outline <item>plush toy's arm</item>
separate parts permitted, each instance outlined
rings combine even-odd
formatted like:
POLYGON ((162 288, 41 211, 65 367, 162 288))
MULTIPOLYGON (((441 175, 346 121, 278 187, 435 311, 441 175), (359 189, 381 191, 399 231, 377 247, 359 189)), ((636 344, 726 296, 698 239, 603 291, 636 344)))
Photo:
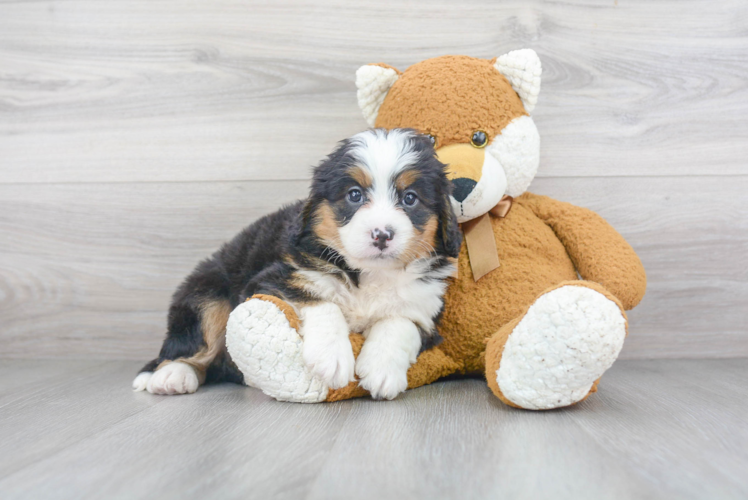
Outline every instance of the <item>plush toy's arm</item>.
POLYGON ((527 193, 518 200, 529 208, 554 231, 563 244, 582 278, 602 284, 621 301, 626 310, 632 309, 642 300, 646 289, 646 273, 639 258, 633 249, 617 231, 595 212, 547 197, 527 193))

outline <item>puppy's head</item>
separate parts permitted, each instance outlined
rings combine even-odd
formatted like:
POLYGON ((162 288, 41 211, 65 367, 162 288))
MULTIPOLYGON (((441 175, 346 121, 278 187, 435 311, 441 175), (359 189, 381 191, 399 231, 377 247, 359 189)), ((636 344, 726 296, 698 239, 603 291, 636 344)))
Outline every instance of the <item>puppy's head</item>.
POLYGON ((315 169, 310 197, 306 209, 305 223, 321 244, 344 258, 349 266, 356 269, 400 268, 417 259, 437 255, 456 257, 459 252, 461 238, 450 200, 451 187, 445 172, 445 166, 436 159, 433 147, 429 139, 410 129, 376 129, 363 132, 341 142, 338 148, 315 169))

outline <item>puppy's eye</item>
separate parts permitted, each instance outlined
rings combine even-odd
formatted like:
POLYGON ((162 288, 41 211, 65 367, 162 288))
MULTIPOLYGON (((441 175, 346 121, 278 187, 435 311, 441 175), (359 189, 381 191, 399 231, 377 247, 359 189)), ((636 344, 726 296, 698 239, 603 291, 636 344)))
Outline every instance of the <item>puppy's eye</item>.
POLYGON ((407 206, 412 206, 416 204, 418 200, 418 198, 416 194, 412 192, 407 192, 403 198, 403 204, 407 206))
POLYGON ((361 190, 354 188, 349 191, 347 197, 348 195, 348 200, 353 203, 360 203, 363 197, 361 190))
POLYGON ((479 130, 474 132, 471 138, 471 143, 474 147, 481 148, 487 145, 488 139, 487 134, 483 131, 479 130))
POLYGON ((428 134, 427 133, 427 137, 430 141, 433 146, 436 147, 436 138, 434 135, 428 134))

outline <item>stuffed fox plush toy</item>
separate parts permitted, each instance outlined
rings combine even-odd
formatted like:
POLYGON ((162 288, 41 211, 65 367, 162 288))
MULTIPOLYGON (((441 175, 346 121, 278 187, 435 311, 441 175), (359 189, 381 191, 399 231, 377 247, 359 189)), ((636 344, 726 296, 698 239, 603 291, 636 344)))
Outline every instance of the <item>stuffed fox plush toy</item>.
MULTIPOLYGON (((408 373, 409 389, 424 385, 451 374, 483 374, 494 394, 508 405, 528 409, 551 409, 575 404, 595 392, 601 375, 615 362, 627 333, 626 311, 639 303, 645 293, 646 277, 642 264, 630 245, 601 217, 586 209, 527 192, 539 164, 539 135, 530 114, 535 107, 540 89, 541 63, 535 52, 525 48, 488 61, 464 56, 445 56, 423 61, 402 72, 385 64, 365 65, 357 71, 358 101, 365 118, 371 126, 389 128, 410 127, 432 137, 439 160, 447 165, 454 189, 451 200, 465 236, 458 262, 458 275, 448 290, 440 330, 443 343, 421 354, 408 373)), ((245 376, 245 382, 280 400, 307 402, 333 401, 367 395, 356 383, 333 391, 309 374, 303 362, 298 318, 290 306, 276 297, 255 296, 231 313, 226 335, 230 354, 245 376)), ((356 355, 364 338, 355 332, 350 338, 356 355)))

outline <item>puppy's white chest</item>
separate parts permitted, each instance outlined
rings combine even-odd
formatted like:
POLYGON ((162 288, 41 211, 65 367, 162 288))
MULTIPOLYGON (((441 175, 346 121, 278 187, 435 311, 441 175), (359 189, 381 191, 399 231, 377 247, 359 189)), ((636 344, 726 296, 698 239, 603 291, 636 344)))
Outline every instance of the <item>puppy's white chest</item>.
POLYGON ((434 327, 433 319, 442 308, 442 297, 446 286, 444 282, 437 280, 422 280, 422 275, 402 270, 381 270, 376 272, 361 273, 358 285, 345 284, 335 277, 318 273, 315 280, 315 292, 323 298, 338 305, 343 313, 352 331, 363 333, 379 320, 390 317, 401 317, 409 319, 421 327, 428 330, 434 327))
POLYGON ((358 287, 349 289, 349 296, 339 304, 352 330, 362 332, 378 320, 391 316, 408 316, 408 309, 413 307, 412 298, 418 294, 418 285, 413 281, 404 283, 396 276, 363 276, 358 287))

